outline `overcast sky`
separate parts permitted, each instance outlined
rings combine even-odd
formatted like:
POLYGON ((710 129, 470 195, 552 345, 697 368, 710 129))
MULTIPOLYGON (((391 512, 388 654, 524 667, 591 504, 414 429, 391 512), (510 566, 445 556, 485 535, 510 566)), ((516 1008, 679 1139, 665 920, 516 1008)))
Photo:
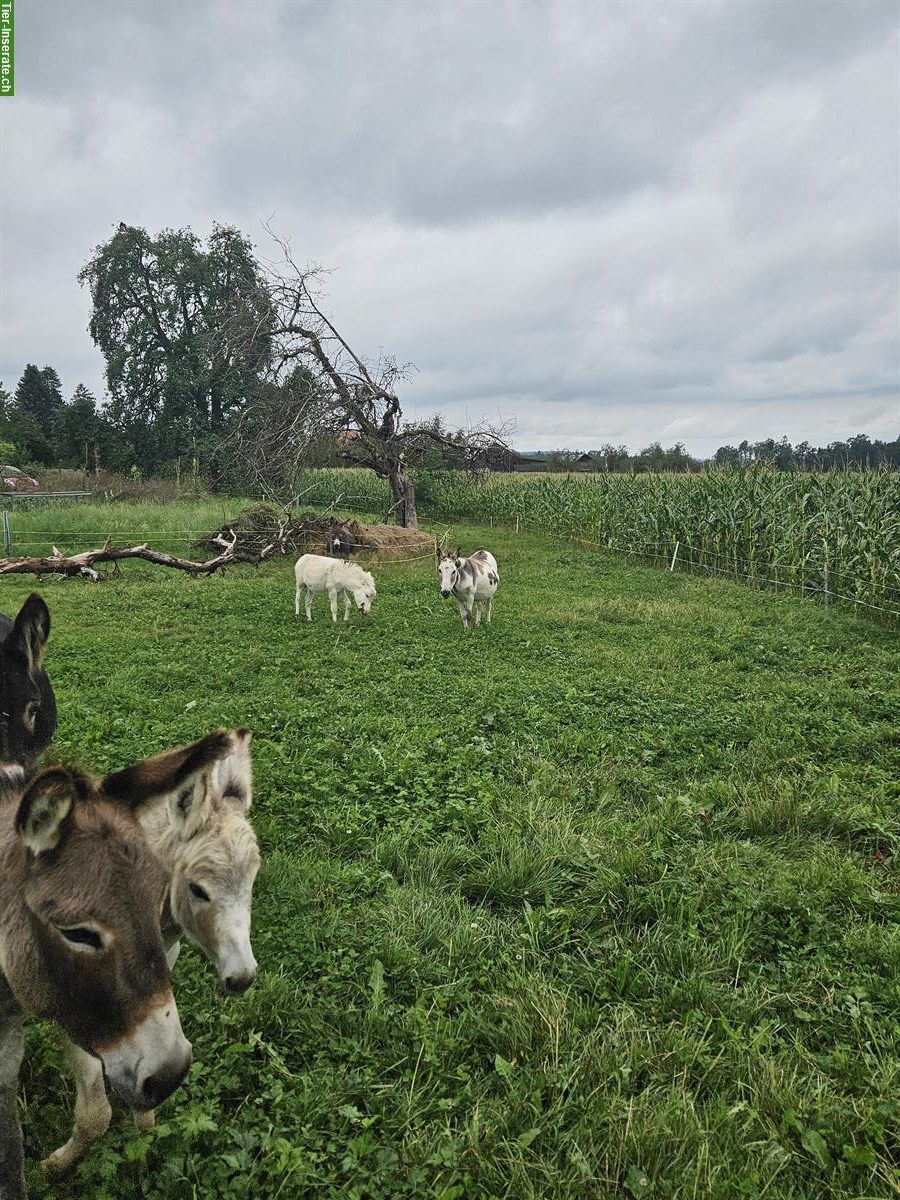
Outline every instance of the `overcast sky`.
POLYGON ((0 100, 2 254, 0 380, 13 389, 27 361, 58 369, 67 398, 80 381, 104 396, 103 361, 86 331, 90 301, 75 277, 93 249, 123 221, 151 230, 189 226, 204 238, 215 221, 236 225, 268 256, 264 219, 291 240, 295 259, 331 266, 328 301, 340 330, 364 356, 383 349, 419 368, 401 396, 410 419, 441 411, 449 422, 514 420, 519 449, 682 442, 704 456, 723 443, 774 435, 821 444, 859 432, 891 439, 900 433, 900 6, 897 0, 237 0, 20 0, 16 14, 16 96, 0 100))

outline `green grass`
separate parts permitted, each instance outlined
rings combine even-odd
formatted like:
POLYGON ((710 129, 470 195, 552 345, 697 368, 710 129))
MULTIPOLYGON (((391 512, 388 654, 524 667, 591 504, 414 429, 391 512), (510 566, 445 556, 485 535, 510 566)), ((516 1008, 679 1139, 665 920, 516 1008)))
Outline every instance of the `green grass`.
MULTIPOLYGON (((466 549, 488 541, 502 570, 493 626, 464 633, 454 605, 441 600, 428 561, 380 567, 373 617, 333 629, 320 597, 312 626, 294 620, 291 564, 286 559, 198 581, 136 563, 99 586, 76 580, 44 585, 54 622, 48 659, 62 715, 55 750, 105 771, 225 723, 255 728, 256 823, 265 859, 256 891, 254 938, 261 977, 245 999, 222 1001, 211 969, 186 949, 176 969, 176 994, 196 1061, 185 1087, 162 1108, 157 1131, 139 1135, 124 1116, 66 1186, 51 1187, 30 1169, 33 1197, 293 1198, 687 1197, 886 1197, 900 1194, 900 942, 895 862, 900 843, 897 636, 851 616, 728 583, 641 569, 535 537, 464 528, 452 531, 466 549)), ((22 1089, 30 1165, 65 1139, 70 1101, 52 1029, 32 1023, 22 1089)), ((35 583, 22 577, 3 580, 2 609, 12 612, 35 583)), ((215 525, 219 509, 180 514, 194 528, 215 525)))

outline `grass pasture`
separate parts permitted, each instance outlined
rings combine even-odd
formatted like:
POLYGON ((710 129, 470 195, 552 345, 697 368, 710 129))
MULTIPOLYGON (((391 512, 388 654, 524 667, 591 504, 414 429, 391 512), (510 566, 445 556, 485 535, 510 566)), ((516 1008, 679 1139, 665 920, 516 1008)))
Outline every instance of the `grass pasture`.
MULTIPOLYGON (((41 585, 55 620, 48 659, 62 717, 54 750, 104 771, 222 725, 246 723, 255 729, 255 821, 265 860, 256 889, 254 939, 261 977, 244 999, 220 1000, 212 971, 186 948, 176 969, 176 994, 196 1061, 185 1087, 163 1107, 154 1133, 137 1133, 123 1115, 67 1185, 49 1186, 33 1165, 67 1135, 69 1096, 52 1030, 32 1023, 21 1088, 32 1196, 189 1200, 194 1197, 485 1200, 495 1198, 886 1197, 900 1195, 900 941, 896 879, 900 700, 896 635, 851 616, 727 582, 665 573, 583 553, 546 538, 454 527, 462 546, 489 541, 502 571, 493 626, 464 633, 454 604, 441 601, 430 561, 381 567, 373 616, 334 629, 319 597, 312 626, 294 619, 291 564, 283 560, 200 580, 135 563, 99 586, 76 580, 41 585)), ((2 610, 14 611, 35 581, 15 576, 2 581, 2 610)), ((184 510, 191 529, 211 528, 218 518, 184 510)))
MULTIPOLYGON (((420 473, 416 487, 421 510, 433 518, 554 532, 566 537, 589 539, 609 549, 667 566, 678 544, 681 568, 813 596, 826 594, 897 624, 900 613, 900 471, 884 469, 783 473, 758 464, 743 470, 710 470, 687 474, 488 474, 477 484, 459 472, 420 473)), ((385 512, 389 504, 386 485, 364 469, 306 471, 296 485, 306 503, 325 505, 337 500, 385 512)))

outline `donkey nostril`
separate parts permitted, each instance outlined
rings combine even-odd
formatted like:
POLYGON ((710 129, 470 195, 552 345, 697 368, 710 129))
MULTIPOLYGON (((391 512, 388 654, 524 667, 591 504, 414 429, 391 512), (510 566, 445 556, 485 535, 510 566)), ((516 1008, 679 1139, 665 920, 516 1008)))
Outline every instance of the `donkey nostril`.
POLYGON ((250 988, 255 981, 256 977, 256 972, 249 972, 245 974, 232 975, 225 978, 223 982, 224 990, 231 995, 238 995, 242 994, 250 988))
POLYGON ((190 1051, 176 1063, 145 1078, 141 1086, 141 1098, 147 1109, 155 1108, 177 1088, 186 1076, 190 1067, 191 1057, 190 1051))

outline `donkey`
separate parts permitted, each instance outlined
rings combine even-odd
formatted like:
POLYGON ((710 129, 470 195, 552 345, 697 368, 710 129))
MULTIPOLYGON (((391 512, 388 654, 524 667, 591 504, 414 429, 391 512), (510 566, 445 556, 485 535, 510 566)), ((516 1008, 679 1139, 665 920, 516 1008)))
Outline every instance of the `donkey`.
POLYGON ((447 599, 452 593, 457 600, 464 627, 469 628, 472 623, 472 612, 475 605, 475 624, 480 624, 482 613, 486 604, 486 621, 490 624, 492 616, 492 601, 499 583, 498 565, 494 556, 486 550, 478 550, 467 558, 462 558, 458 549, 451 554, 443 553, 436 544, 436 553, 441 595, 447 599))
POLYGON ((38 593, 31 593, 14 620, 0 613, 0 762, 15 764, 30 768, 48 745, 56 728, 57 719, 54 692, 42 664, 45 646, 50 630, 50 614, 44 601, 38 593))
MULTIPOLYGON (((242 994, 255 981, 257 965, 250 944, 250 916, 253 884, 260 864, 256 838, 246 816, 252 801, 251 730, 242 727, 229 732, 227 753, 171 795, 167 804, 154 807, 140 816, 141 824, 156 857, 170 878, 162 918, 162 932, 169 968, 175 967, 183 932, 216 967, 221 986, 228 995, 242 994)), ((59 1176, 70 1170, 96 1140, 104 1136, 113 1115, 106 1094, 100 1062, 71 1044, 68 1057, 74 1070, 77 1092, 73 1127, 69 1141, 49 1155, 41 1164, 50 1175, 59 1176)), ((101 787, 107 795, 127 797, 141 784, 133 778, 138 767, 106 776, 101 787)), ((134 1114, 141 1128, 153 1127, 153 1112, 134 1114)))
POLYGON ((333 622, 337 622, 337 610, 339 594, 343 598, 345 623, 349 618, 352 596, 359 610, 365 615, 369 612, 376 594, 375 581, 371 573, 365 571, 357 564, 319 555, 305 554, 295 563, 295 615, 299 618, 301 590, 306 587, 305 605, 307 620, 312 621, 312 605, 314 594, 327 591, 329 598, 333 622))
POLYGON ((0 1197, 4 1200, 24 1200, 22 1133, 16 1105, 16 1083, 24 1049, 23 1022, 26 1013, 56 1021, 76 1046, 100 1059, 110 1087, 137 1111, 156 1107, 182 1082, 191 1062, 191 1048, 182 1031, 172 991, 159 919, 168 882, 140 827, 137 817, 144 806, 176 791, 193 789, 195 778, 228 752, 228 734, 217 730, 189 746, 130 767, 120 793, 108 793, 89 775, 62 767, 47 768, 27 783, 20 766, 5 766, 0 797, 0 1197))
POLYGON ((326 547, 328 555, 337 558, 349 558, 358 545, 351 529, 344 523, 336 521, 330 526, 326 540, 326 547))

